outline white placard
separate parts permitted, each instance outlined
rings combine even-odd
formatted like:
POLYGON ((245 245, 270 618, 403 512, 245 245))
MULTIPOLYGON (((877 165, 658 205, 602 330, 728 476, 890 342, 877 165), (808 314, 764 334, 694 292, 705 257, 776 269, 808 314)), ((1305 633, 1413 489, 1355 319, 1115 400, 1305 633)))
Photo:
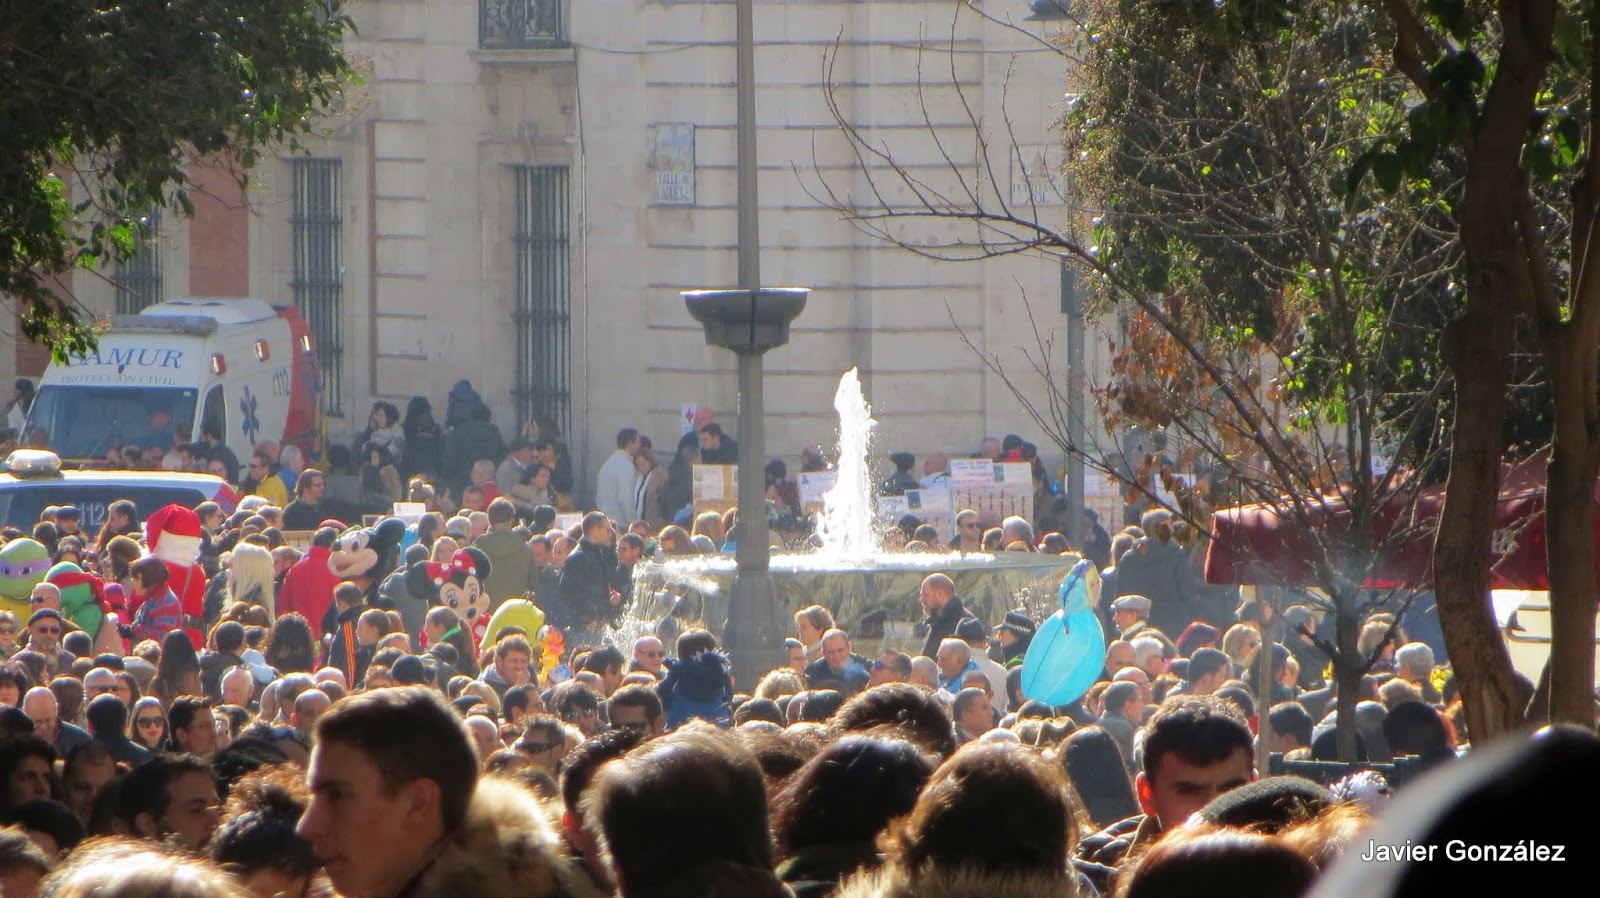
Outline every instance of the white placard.
POLYGON ((426 503, 402 502, 395 502, 392 506, 392 516, 399 519, 409 525, 418 521, 427 513, 426 503))
POLYGON ((721 466, 707 465, 695 465, 693 469, 693 497, 697 500, 718 501, 727 498, 723 490, 724 478, 721 466))
POLYGON ((996 481, 996 463, 986 459, 960 459, 950 461, 950 478, 953 486, 958 489, 965 488, 981 488, 993 485, 996 481))
POLYGON ((797 484, 802 507, 821 505, 823 501, 823 494, 834 487, 838 479, 838 473, 834 470, 813 472, 802 472, 797 475, 797 484))

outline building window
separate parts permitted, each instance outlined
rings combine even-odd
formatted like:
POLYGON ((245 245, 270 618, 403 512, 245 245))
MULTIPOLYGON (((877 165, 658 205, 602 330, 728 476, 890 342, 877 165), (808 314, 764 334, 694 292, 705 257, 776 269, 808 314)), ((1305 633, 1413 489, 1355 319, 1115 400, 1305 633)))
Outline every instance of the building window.
POLYGON ((342 162, 337 159, 298 158, 293 160, 293 206, 291 216, 293 251, 293 279, 291 283, 297 309, 307 322, 314 341, 321 376, 320 401, 325 415, 342 416, 343 373, 342 242, 341 191, 342 162))
POLYGON ((514 237, 516 270, 514 318, 516 322, 516 361, 513 393, 520 422, 542 417, 557 425, 562 433, 570 433, 571 377, 569 230, 569 169, 565 166, 516 166, 516 214, 514 237))
POLYGON ((517 49, 562 48, 569 45, 564 20, 564 0, 479 0, 480 49, 517 49))
POLYGON ((112 280, 116 288, 116 313, 121 314, 136 314, 147 307, 163 301, 164 285, 159 238, 161 222, 160 209, 156 208, 143 218, 144 231, 135 233, 133 253, 127 258, 117 262, 112 280))

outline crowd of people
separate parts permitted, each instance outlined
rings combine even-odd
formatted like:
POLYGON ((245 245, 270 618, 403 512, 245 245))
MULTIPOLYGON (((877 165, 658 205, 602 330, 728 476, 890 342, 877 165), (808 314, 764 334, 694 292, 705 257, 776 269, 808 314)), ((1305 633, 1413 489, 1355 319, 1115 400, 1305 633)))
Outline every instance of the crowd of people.
MULTIPOLYGON (((410 495, 430 510, 409 529, 394 519, 361 527, 362 503, 330 499, 332 473, 259 449, 248 467, 260 475, 238 509, 166 507, 142 520, 132 502, 116 502, 96 535, 81 533, 77 508, 49 507, 31 534, 8 528, 0 552, 0 593, 25 581, 27 610, 0 610, 0 891, 8 898, 207 896, 396 898, 586 896, 1109 896, 1427 894, 1468 881, 1431 867, 1360 887, 1350 868, 1378 844, 1511 841, 1499 821, 1527 822, 1529 843, 1560 839, 1538 812, 1497 813, 1507 775, 1534 776, 1533 794, 1600 761, 1600 740, 1566 731, 1471 755, 1447 664, 1382 611, 1363 622, 1362 647, 1378 657, 1355 710, 1361 761, 1437 769, 1426 814, 1397 814, 1417 787, 1362 769, 1330 784, 1256 769, 1262 720, 1283 759, 1333 759, 1336 721, 1312 608, 1255 601, 1225 609, 1194 599, 1186 554, 1167 515, 1154 511, 1114 535, 1044 518, 989 521, 962 509, 951 542, 910 523, 905 538, 963 551, 1080 552, 1100 567, 1107 645, 1100 677, 1078 701, 1052 708, 1023 693, 1023 665, 1040 623, 1020 609, 981 621, 944 573, 922 581, 917 645, 891 645, 836 618, 826 595, 793 615, 785 665, 739 683, 713 630, 680 614, 625 640, 615 627, 629 603, 633 565, 648 555, 727 551, 732 520, 711 512, 679 525, 669 474, 655 476, 648 438, 624 428, 597 476, 593 508, 567 527, 555 525, 572 488, 547 425, 533 424, 498 462, 447 451, 460 428, 488 421, 467 395, 452 395, 447 428, 408 428, 429 410, 377 408, 358 444, 401 466, 431 440, 451 463, 408 470, 410 495)), ((712 421, 697 422, 677 456, 717 459, 738 450, 712 421)), ((784 471, 772 470, 773 503, 787 502, 784 471)), ((801 466, 827 464, 808 447, 801 466)))

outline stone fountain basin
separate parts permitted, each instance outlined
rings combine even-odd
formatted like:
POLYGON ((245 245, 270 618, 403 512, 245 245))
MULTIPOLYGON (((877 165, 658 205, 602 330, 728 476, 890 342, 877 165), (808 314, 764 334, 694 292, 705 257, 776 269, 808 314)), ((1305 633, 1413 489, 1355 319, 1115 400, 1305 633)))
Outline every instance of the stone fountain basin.
MULTIPOLYGON (((918 600, 922 579, 937 571, 952 578, 963 602, 988 628, 997 625, 1007 611, 1022 610, 1039 621, 1058 608, 1057 589, 1078 556, 1012 552, 995 554, 886 553, 867 561, 847 562, 819 555, 780 555, 772 557, 770 567, 786 628, 793 634, 792 615, 812 603, 829 608, 838 624, 852 634, 854 650, 869 657, 888 648, 919 655, 923 639, 914 629, 924 616, 918 600)), ((675 596, 685 595, 693 623, 720 633, 727 618, 728 596, 736 569, 734 558, 723 556, 682 556, 659 562, 641 562, 634 570, 634 599, 624 629, 628 638, 654 631, 654 624, 669 613, 675 596)))

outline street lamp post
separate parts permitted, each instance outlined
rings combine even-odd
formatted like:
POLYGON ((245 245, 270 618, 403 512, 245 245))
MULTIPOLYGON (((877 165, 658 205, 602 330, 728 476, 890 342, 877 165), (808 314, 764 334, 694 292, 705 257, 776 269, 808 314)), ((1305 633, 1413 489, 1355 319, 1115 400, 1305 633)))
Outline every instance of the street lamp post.
POLYGON ((736 0, 736 37, 738 289, 689 291, 682 294, 691 315, 703 325, 708 343, 736 353, 739 397, 737 528, 735 532, 737 569, 730 596, 725 645, 733 659, 735 677, 742 689, 750 690, 763 673, 786 662, 781 649, 784 627, 778 616, 776 591, 769 572, 770 552, 765 503, 763 353, 789 342, 789 324, 802 312, 810 291, 802 288, 765 288, 761 287, 758 210, 753 19, 753 0, 736 0))
POLYGON ((776 591, 769 572, 770 557, 765 494, 763 353, 788 342, 790 322, 804 309, 810 290, 802 288, 740 289, 687 291, 682 294, 691 315, 703 325, 708 344, 734 351, 738 360, 739 417, 738 422, 738 510, 735 534, 737 569, 731 592, 724 642, 733 659, 735 676, 742 688, 748 690, 763 673, 786 662, 780 647, 785 628, 778 614, 776 591))

